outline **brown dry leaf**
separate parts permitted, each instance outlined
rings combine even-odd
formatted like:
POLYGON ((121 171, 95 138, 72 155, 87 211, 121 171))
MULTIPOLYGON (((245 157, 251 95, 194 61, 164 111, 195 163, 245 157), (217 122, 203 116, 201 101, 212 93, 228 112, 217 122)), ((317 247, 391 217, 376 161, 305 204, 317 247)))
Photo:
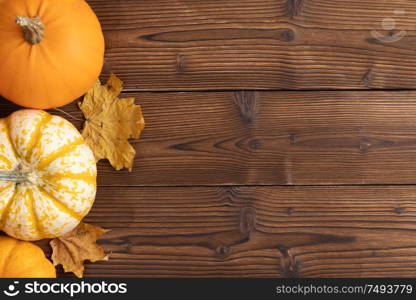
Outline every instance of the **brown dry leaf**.
POLYGON ((65 272, 73 272, 76 276, 80 278, 83 276, 84 266, 84 261, 87 260, 94 262, 104 260, 108 260, 108 255, 106 255, 103 248, 96 244, 96 240, 101 237, 104 233, 108 231, 99 227, 83 223, 80 223, 74 230, 60 237, 51 240, 50 244, 52 248, 52 260, 55 266, 59 264, 63 266, 65 272))
POLYGON ((82 133, 86 143, 90 146, 94 153, 96 160, 104 159, 108 159, 111 165, 117 170, 124 168, 132 170, 133 162, 136 153, 134 148, 130 144, 128 140, 132 138, 138 139, 145 125, 140 106, 134 104, 134 98, 117 98, 122 90, 122 81, 112 73, 106 85, 101 85, 99 81, 90 89, 84 97, 83 101, 79 103, 79 107, 82 111, 86 119, 82 133))

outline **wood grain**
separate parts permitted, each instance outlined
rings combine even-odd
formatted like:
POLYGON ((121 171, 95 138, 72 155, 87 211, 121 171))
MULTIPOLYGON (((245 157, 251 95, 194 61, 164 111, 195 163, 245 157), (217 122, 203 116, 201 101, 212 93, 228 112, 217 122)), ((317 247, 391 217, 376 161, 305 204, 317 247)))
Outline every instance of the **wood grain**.
MULTIPOLYGON (((141 140, 131 142, 137 151, 133 172, 114 171, 105 160, 99 163, 99 187, 95 205, 84 221, 111 229, 100 242, 111 255, 110 261, 87 264, 85 275, 89 277, 416 277, 416 90, 416 59, 416 7, 414 1, 406 0, 172 0, 87 0, 100 18, 106 41, 106 54, 102 80, 112 71, 125 82, 125 96, 134 96, 143 109, 146 125, 141 140), (395 91, 361 91, 368 89, 391 89, 395 91)), ((81 130, 82 115, 74 103, 51 113, 63 115, 81 130)), ((0 100, 0 118, 19 108, 0 100)), ((48 240, 38 242, 50 256, 48 240)))
MULTIPOLYGON (((105 160, 99 164, 99 185, 126 186, 253 185, 358 184, 416 184, 416 92, 349 91, 303 92, 239 92, 183 93, 130 93, 125 96, 134 96, 142 106, 147 125, 140 140, 132 142, 137 151, 133 172, 123 171, 115 172, 105 160)), ((82 113, 73 104, 63 108, 77 118, 82 119, 82 113)), ((14 109, 3 101, 0 105, 0 116, 4 116, 14 109)), ((82 127, 82 121, 72 120, 78 128, 82 127)))
MULTIPOLYGON (((416 277, 416 263, 416 186, 347 186, 343 187, 209 187, 133 188, 103 187, 99 189, 96 203, 85 221, 111 229, 100 243, 112 254, 109 261, 87 265, 85 276, 130 277, 356 277, 416 277)), ((46 241, 42 245, 49 251, 46 241)))
POLYGON ((101 0, 88 0, 102 22, 107 45, 105 73, 112 71, 121 76, 127 90, 156 91, 176 90, 297 89, 412 89, 416 86, 415 27, 416 10, 413 2, 408 0, 392 0, 388 1, 372 0, 228 0, 224 1, 174 0, 121 0, 117 1, 101 0))

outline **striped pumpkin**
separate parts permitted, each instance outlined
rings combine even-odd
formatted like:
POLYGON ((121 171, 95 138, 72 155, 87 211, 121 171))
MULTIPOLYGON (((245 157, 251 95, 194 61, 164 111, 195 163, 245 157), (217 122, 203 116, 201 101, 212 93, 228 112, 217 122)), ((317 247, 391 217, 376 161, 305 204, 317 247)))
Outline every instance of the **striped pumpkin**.
POLYGON ((94 156, 91 150, 85 143, 79 132, 71 123, 60 117, 51 115, 44 111, 38 110, 20 110, 1 120, 0 121, 0 229, 9 235, 22 240, 36 240, 60 236, 72 230, 90 210, 96 194, 96 164, 94 156))

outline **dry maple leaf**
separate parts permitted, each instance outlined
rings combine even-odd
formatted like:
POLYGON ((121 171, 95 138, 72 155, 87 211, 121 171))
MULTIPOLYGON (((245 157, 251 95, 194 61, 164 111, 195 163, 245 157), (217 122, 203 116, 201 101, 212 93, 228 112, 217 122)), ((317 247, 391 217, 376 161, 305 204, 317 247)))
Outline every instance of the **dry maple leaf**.
POLYGON ((104 249, 96 244, 96 240, 101 237, 104 233, 108 231, 99 227, 83 223, 80 223, 74 230, 60 237, 52 239, 50 242, 52 249, 52 260, 55 266, 59 264, 63 266, 65 272, 73 272, 76 276, 80 278, 83 276, 84 266, 84 261, 87 260, 94 262, 104 260, 108 260, 108 255, 105 254, 104 249))
POLYGON ((130 144, 128 140, 132 138, 138 139, 145 125, 140 106, 134 103, 135 98, 117 98, 122 90, 122 81, 112 73, 106 85, 101 85, 99 81, 90 89, 84 97, 83 101, 78 104, 86 119, 82 133, 86 143, 90 146, 94 153, 96 160, 104 159, 108 159, 111 165, 117 170, 128 168, 131 172, 136 151, 130 144))

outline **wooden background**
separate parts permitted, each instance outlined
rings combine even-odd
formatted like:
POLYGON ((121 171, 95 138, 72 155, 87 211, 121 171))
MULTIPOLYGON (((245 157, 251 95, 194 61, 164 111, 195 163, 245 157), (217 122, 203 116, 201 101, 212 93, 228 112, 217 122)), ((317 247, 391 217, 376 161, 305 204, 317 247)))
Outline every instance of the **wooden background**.
MULTIPOLYGON (((107 162, 99 162, 99 187, 96 202, 86 221, 112 230, 99 242, 112 254, 109 262, 87 264, 85 276, 138 277, 338 277, 416 276, 416 89, 416 2, 410 0, 88 0, 102 23, 106 39, 106 60, 102 79, 112 70, 125 82, 124 96, 134 96, 142 107, 147 125, 140 140, 132 142, 138 153, 132 172, 115 172, 107 162), (395 21, 395 26, 388 27, 389 17, 395 21)), ((63 108, 75 117, 83 117, 74 103, 63 108)), ((17 108, 3 102, 1 112, 5 115, 17 108)), ((79 129, 83 122, 73 122, 79 129)))

